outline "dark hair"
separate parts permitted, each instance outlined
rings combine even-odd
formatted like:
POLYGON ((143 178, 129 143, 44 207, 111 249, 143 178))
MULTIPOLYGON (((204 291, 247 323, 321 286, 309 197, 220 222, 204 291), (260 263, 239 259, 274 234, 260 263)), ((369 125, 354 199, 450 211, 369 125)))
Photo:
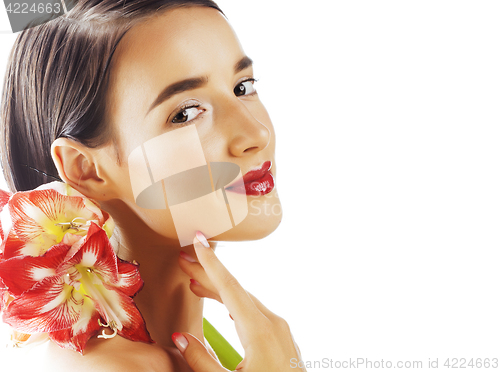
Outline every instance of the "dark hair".
POLYGON ((38 26, 26 29, 19 34, 10 54, 3 89, 0 113, 0 157, 4 176, 11 191, 26 191, 58 179, 56 168, 50 153, 51 144, 56 138, 65 137, 78 141, 88 147, 95 148, 107 143, 111 138, 110 126, 105 123, 105 100, 108 84, 111 59, 120 40, 131 27, 151 15, 170 8, 186 6, 204 6, 214 8, 223 13, 212 0, 79 0, 74 7, 64 15, 38 26))

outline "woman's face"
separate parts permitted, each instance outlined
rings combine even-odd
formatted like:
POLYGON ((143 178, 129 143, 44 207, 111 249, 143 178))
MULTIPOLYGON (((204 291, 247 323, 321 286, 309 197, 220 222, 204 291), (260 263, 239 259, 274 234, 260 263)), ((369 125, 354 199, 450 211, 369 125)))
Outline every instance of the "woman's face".
MULTIPOLYGON (((116 166, 109 156, 107 168, 119 198, 156 232, 171 239, 178 239, 179 213, 195 219, 199 213, 214 214, 188 227, 200 230, 205 233, 221 220, 220 213, 228 214, 232 207, 232 215, 247 216, 238 224, 234 223, 223 232, 213 236, 213 240, 248 240, 262 238, 275 230, 281 220, 281 206, 273 180, 267 176, 267 181, 253 184, 253 195, 248 184, 242 194, 227 189, 223 196, 224 171, 231 170, 241 171, 237 178, 270 162, 272 175, 276 177, 275 150, 275 133, 270 119, 256 92, 251 61, 245 54, 234 32, 222 14, 211 8, 194 6, 169 10, 133 27, 120 42, 113 58, 107 102, 107 113, 121 160, 121 166, 116 166), (133 183, 140 183, 155 171, 162 172, 163 165, 184 167, 200 165, 200 151, 202 160, 210 165, 212 191, 219 188, 219 193, 199 207, 196 203, 185 203, 181 212, 173 208, 170 195, 165 209, 149 209, 138 205, 133 183), (138 169, 140 163, 131 161, 143 155, 150 169, 138 169), (224 200, 240 200, 239 204, 224 204, 224 200), (222 165, 217 174, 215 169, 217 164, 222 165)), ((174 193, 182 194, 183 186, 178 182, 186 182, 185 186, 203 184, 202 173, 184 172, 187 176, 174 181, 174 193)), ((158 190, 165 190, 165 182, 158 190)))

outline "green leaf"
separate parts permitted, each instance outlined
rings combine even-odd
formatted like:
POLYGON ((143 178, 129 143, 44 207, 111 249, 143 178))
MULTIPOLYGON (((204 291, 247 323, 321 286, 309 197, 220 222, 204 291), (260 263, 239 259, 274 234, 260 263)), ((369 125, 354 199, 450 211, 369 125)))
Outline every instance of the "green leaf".
POLYGON ((237 366, 243 359, 239 354, 225 339, 204 317, 203 319, 203 328, 204 336, 207 340, 217 356, 223 367, 227 368, 231 371, 235 370, 237 366))

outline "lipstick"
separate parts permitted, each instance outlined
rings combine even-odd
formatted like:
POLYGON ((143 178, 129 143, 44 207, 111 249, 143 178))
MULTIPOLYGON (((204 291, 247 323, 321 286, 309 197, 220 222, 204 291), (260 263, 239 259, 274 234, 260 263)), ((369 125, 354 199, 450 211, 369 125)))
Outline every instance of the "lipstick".
POLYGON ((270 170, 272 165, 271 161, 265 161, 260 168, 248 171, 243 177, 243 187, 241 186, 241 182, 235 182, 227 187, 226 186, 226 190, 238 193, 256 196, 264 195, 270 192, 274 189, 274 178, 270 170), (238 184, 240 185, 233 185, 238 184))

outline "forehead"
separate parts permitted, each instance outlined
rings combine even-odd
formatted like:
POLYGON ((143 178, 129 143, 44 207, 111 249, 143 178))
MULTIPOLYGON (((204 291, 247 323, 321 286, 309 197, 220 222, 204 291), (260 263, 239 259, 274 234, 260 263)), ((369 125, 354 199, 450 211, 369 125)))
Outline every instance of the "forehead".
POLYGON ((149 106, 159 92, 167 85, 191 77, 206 76, 210 79, 225 76, 233 73, 234 64, 245 55, 233 30, 222 14, 215 9, 201 6, 193 6, 171 9, 150 18, 132 27, 121 40, 113 58, 108 95, 108 107, 114 118, 119 120, 119 116, 126 115, 129 119, 134 113, 142 120, 149 106))

